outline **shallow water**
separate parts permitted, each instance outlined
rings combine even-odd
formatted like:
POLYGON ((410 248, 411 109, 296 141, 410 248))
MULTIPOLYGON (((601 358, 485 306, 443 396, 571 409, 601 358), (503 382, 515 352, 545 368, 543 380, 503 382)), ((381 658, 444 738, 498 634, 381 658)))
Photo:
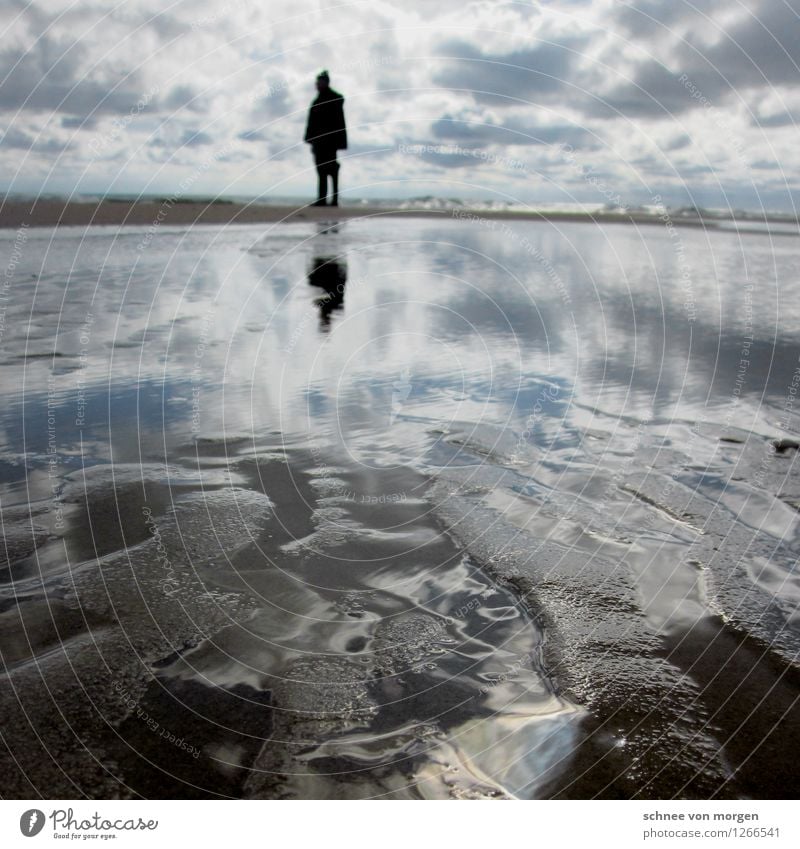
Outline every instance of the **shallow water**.
POLYGON ((2 755, 13 795, 461 798, 794 796, 798 709, 797 449, 773 440, 797 438, 799 263, 793 238, 614 225, 482 222, 443 218, 440 222, 386 219, 263 227, 45 230, 3 234, 3 251, 16 258, 0 300, 0 360, 6 401, 0 420, 0 503, 6 545, 0 565, 0 646, 6 670, 0 707, 10 753, 2 755))

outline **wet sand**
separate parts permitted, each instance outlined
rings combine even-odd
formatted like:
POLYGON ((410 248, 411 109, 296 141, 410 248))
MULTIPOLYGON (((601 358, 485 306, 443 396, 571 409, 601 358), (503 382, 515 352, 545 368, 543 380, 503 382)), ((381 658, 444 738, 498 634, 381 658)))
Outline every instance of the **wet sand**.
POLYGON ((0 614, 2 766, 7 798, 796 798, 800 720, 797 455, 800 315, 793 243, 768 236, 682 230, 679 254, 672 231, 574 222, 513 222, 502 232, 448 214, 447 219, 288 221, 279 226, 160 228, 154 233, 96 228, 6 234, 4 248, 18 253, 0 324, 5 405, 0 421, 0 614))
MULTIPOLYGON (((29 202, 5 200, 0 207, 0 228, 16 229, 20 227, 89 226, 208 225, 272 223, 296 221, 318 221, 384 217, 441 218, 480 219, 488 221, 547 221, 557 223, 586 222, 664 227, 665 222, 658 215, 642 212, 603 211, 588 213, 528 209, 502 210, 481 208, 427 209, 423 207, 358 204, 333 207, 245 204, 224 200, 192 201, 166 198, 161 201, 132 201, 118 200, 98 202, 69 201, 46 199, 29 202)), ((720 222, 713 219, 673 216, 668 219, 672 226, 713 230, 720 227, 720 222)), ((773 229, 773 235, 798 235, 796 220, 792 232, 773 229)), ((741 221, 737 228, 743 232, 749 232, 753 222, 741 221)))

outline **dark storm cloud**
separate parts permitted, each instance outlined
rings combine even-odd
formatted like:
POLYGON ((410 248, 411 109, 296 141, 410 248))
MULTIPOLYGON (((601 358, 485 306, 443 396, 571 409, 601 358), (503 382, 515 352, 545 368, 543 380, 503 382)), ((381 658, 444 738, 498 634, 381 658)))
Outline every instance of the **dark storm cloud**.
POLYGON ((123 113, 134 109, 142 91, 138 74, 118 76, 116 80, 91 78, 97 71, 88 60, 86 50, 79 45, 42 36, 28 52, 12 47, 0 53, 0 110, 17 110, 21 108, 36 111, 68 113, 73 116, 85 116, 95 113, 123 113))
POLYGON ((751 116, 751 125, 764 128, 771 128, 792 125, 797 125, 800 121, 800 115, 796 115, 792 112, 787 111, 764 117, 756 115, 751 116))
POLYGON ((379 145, 367 143, 355 142, 349 142, 347 150, 345 154, 347 158, 360 157, 384 157, 395 153, 397 148, 393 145, 379 145))
POLYGON ((675 166, 675 172, 683 179, 689 179, 696 176, 713 175, 717 174, 717 169, 711 165, 698 163, 692 163, 688 164, 679 164, 675 166))
POLYGON ((429 141, 410 140, 406 139, 400 142, 397 147, 397 151, 403 156, 417 158, 426 164, 447 168, 456 168, 468 166, 473 167, 482 163, 474 156, 471 150, 462 148, 458 145, 437 143, 429 141))
POLYGON ((245 142, 254 142, 265 143, 270 140, 268 133, 262 129, 258 130, 249 130, 238 134, 237 138, 245 142))
POLYGON ((665 28, 671 31, 682 32, 687 26, 707 24, 707 18, 718 8, 730 7, 730 0, 695 0, 690 4, 683 0, 632 0, 613 9, 613 23, 632 37, 652 37, 660 31, 663 37, 665 28))
POLYGON ((546 145, 563 143, 571 145, 576 148, 594 147, 592 135, 584 128, 573 125, 539 126, 514 117, 499 125, 472 121, 446 115, 432 124, 431 130, 434 137, 448 140, 461 144, 484 145, 496 144, 507 145, 546 145))
MULTIPOLYGON (((585 116, 605 119, 621 117, 662 119, 703 107, 728 105, 731 99, 749 90, 782 86, 797 86, 800 81, 800 0, 765 0, 753 6, 738 7, 741 16, 720 30, 713 22, 717 11, 736 11, 727 0, 639 0, 616 7, 606 32, 613 34, 599 62, 591 66, 581 59, 593 36, 585 33, 537 43, 525 50, 487 52, 470 42, 451 40, 441 42, 436 52, 446 63, 433 79, 437 84, 469 93, 475 101, 509 105, 525 102, 555 102, 576 108, 585 116), (638 46, 651 55, 615 74, 621 53, 631 55, 630 46, 638 46)), ((769 126, 780 126, 780 118, 773 118, 769 126)))
POLYGON ((585 93, 575 103, 585 115, 598 118, 633 117, 644 117, 659 118, 677 114, 696 105, 697 101, 679 78, 680 74, 672 72, 654 60, 649 60, 636 71, 632 81, 619 84, 604 93, 602 82, 599 78, 596 86, 587 85, 585 93))
POLYGON ((64 116, 61 120, 61 126, 66 129, 91 129, 95 127, 97 123, 94 118, 78 116, 64 116))
POLYGON ((202 131, 194 129, 186 129, 183 133, 179 142, 179 146, 192 147, 205 146, 213 143, 214 141, 210 135, 202 131))
POLYGON ((192 87, 188 85, 182 84, 174 87, 161 98, 159 100, 156 107, 171 112, 185 109, 197 113, 206 112, 207 109, 201 95, 192 87))
POLYGON ((214 143, 214 139, 204 131, 194 128, 183 128, 174 121, 164 123, 158 136, 148 143, 151 148, 162 148, 172 150, 188 147, 200 147, 209 145, 214 143))
POLYGON ((448 151, 446 147, 431 145, 420 145, 419 159, 428 164, 446 168, 457 168, 468 167, 472 168, 481 163, 481 161, 470 154, 455 151, 448 151))
POLYGON ((725 104, 743 91, 781 86, 796 86, 800 78, 800 0, 766 0, 722 32, 701 18, 700 12, 712 13, 715 8, 731 9, 729 4, 714 0, 694 4, 696 8, 678 0, 671 3, 642 0, 618 10, 615 20, 624 32, 635 35, 641 45, 656 54, 667 41, 663 64, 655 58, 644 59, 633 72, 630 81, 618 82, 610 90, 597 78, 597 97, 586 96, 580 106, 585 115, 608 118, 617 116, 663 118, 683 113, 692 109, 725 104))
POLYGON ((691 138, 686 134, 684 134, 674 139, 673 139, 663 146, 663 150, 672 151, 683 149, 691 145, 691 138))
POLYGON ((588 36, 580 35, 554 42, 542 41, 527 49, 508 52, 485 53, 476 46, 463 41, 449 40, 438 45, 436 53, 445 59, 445 66, 432 77, 436 84, 452 89, 469 91, 476 101, 511 105, 520 101, 537 101, 562 89, 565 81, 571 78, 581 53, 588 41, 588 36))
POLYGON ((721 92, 736 88, 788 85, 797 86, 800 75, 800 0, 765 0, 754 10, 752 15, 726 29, 725 35, 708 48, 695 36, 689 38, 689 43, 682 50, 682 57, 689 67, 707 75, 708 79, 715 79, 721 92), (699 57, 689 45, 696 48, 699 57))
MULTIPOLYGON (((154 10, 148 9, 145 3, 138 10, 132 2, 120 4, 108 12, 108 18, 116 23, 126 25, 130 32, 141 33, 147 31, 155 34, 160 42, 165 43, 173 41, 185 35, 191 31, 191 24, 186 22, 171 14, 169 10, 154 10)), ((77 3, 76 13, 80 15, 80 7, 77 3)))
POLYGON ((51 155, 60 154, 71 147, 70 142, 62 142, 53 138, 37 138, 18 128, 11 127, 0 137, 0 150, 15 149, 51 155))
POLYGON ((716 169, 707 164, 696 163, 651 157, 641 157, 631 162, 638 174, 666 179, 678 179, 684 182, 691 182, 693 178, 705 177, 717 173, 716 169))
POLYGON ((268 85, 265 94, 254 102, 252 114, 265 118, 275 118, 282 117, 293 111, 289 95, 289 85, 284 81, 279 81, 268 85))

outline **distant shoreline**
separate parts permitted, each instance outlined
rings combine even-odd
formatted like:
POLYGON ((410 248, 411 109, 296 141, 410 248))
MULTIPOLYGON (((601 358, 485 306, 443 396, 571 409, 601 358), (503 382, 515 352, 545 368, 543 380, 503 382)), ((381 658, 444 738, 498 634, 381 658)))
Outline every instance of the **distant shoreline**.
MULTIPOLYGON (((197 201, 178 200, 148 201, 109 200, 97 202, 75 202, 47 199, 34 201, 5 200, 0 208, 0 229, 17 229, 21 227, 92 226, 209 225, 277 223, 291 221, 319 221, 381 217, 419 217, 462 220, 546 221, 556 223, 590 222, 600 224, 624 224, 689 227, 715 231, 797 236, 800 231, 763 230, 753 226, 753 220, 725 220, 641 212, 573 212, 525 210, 489 210, 465 207, 438 209, 395 207, 362 204, 323 208, 310 206, 247 204, 221 200, 197 201)), ((775 223, 798 225, 796 221, 781 220, 775 223)))

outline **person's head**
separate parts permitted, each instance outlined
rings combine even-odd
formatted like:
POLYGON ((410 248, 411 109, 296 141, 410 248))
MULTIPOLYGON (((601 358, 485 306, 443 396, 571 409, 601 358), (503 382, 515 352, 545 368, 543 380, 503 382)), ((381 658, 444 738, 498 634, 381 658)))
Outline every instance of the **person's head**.
POLYGON ((318 91, 322 92, 328 89, 330 85, 330 79, 327 70, 323 70, 316 78, 316 86, 318 91))

